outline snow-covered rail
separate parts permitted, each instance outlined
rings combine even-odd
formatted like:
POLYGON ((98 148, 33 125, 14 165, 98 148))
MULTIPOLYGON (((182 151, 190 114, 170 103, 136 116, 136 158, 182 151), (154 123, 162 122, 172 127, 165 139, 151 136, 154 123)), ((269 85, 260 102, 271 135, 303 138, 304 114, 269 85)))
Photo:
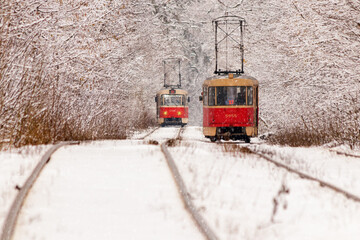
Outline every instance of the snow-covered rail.
POLYGON ((329 151, 334 152, 339 155, 343 155, 348 157, 359 158, 360 158, 360 155, 353 154, 344 152, 343 151, 335 150, 331 150, 329 151))
POLYGON ((176 141, 181 140, 181 134, 184 129, 185 128, 181 127, 175 139, 171 139, 161 144, 161 149, 165 156, 168 165, 170 169, 175 182, 178 188, 178 190, 181 195, 182 200, 187 210, 190 214, 195 222, 198 228, 207 240, 214 240, 219 239, 214 232, 209 226, 205 220, 198 211, 195 207, 190 198, 186 186, 180 173, 172 157, 167 148, 167 144, 172 144, 176 141))
POLYGON ((249 152, 250 152, 259 156, 263 159, 267 161, 272 163, 278 167, 285 169, 290 172, 296 174, 300 177, 304 179, 307 179, 316 182, 318 182, 321 187, 325 187, 343 195, 347 198, 357 202, 360 202, 360 197, 343 189, 342 188, 328 182, 312 176, 306 173, 300 171, 285 164, 275 160, 270 157, 265 153, 258 150, 255 151, 248 148, 247 148, 249 152))
POLYGON ((183 133, 184 127, 176 126, 174 127, 157 127, 155 128, 145 135, 139 138, 136 139, 139 140, 143 140, 152 142, 153 140, 153 144, 156 144, 164 142, 170 140, 179 139, 181 134, 182 131, 183 133))
POLYGON ((77 144, 80 142, 62 142, 55 145, 46 152, 29 177, 25 183, 20 189, 9 211, 4 223, 0 240, 10 240, 12 237, 17 220, 19 213, 28 193, 44 167, 50 160, 52 154, 62 146, 69 145, 77 144))
POLYGON ((138 139, 142 140, 146 138, 152 134, 161 127, 157 127, 155 128, 145 135, 142 137, 138 139))

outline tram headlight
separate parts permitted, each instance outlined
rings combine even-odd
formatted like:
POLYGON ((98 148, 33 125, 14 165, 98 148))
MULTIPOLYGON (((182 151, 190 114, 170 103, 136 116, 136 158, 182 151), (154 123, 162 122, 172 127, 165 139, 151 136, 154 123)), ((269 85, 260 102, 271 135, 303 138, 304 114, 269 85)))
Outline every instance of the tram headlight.
POLYGON ((166 111, 164 111, 164 115, 167 115, 169 113, 166 111))
POLYGON ((178 111, 178 115, 180 116, 182 114, 181 111, 178 111))

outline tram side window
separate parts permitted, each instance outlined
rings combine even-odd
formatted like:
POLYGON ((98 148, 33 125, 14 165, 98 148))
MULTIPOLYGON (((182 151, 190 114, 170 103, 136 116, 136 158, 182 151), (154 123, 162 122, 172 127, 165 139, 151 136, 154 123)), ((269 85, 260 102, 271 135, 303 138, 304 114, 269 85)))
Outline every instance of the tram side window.
POLYGON ((247 105, 253 105, 253 88, 251 87, 247 87, 247 105))
POLYGON ((207 105, 211 106, 214 106, 215 104, 215 87, 209 87, 208 96, 209 94, 209 104, 207 105))
POLYGON ((203 87, 203 104, 207 106, 208 104, 208 94, 207 87, 203 87))

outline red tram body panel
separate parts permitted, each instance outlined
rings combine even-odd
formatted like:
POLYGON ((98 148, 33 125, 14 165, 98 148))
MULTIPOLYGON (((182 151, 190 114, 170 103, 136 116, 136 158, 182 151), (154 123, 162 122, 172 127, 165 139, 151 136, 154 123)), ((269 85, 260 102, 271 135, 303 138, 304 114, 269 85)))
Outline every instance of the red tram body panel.
POLYGON ((188 107, 174 107, 160 106, 160 109, 159 118, 188 118, 188 107))
POLYGON ((158 123, 162 126, 169 125, 180 125, 185 126, 188 122, 188 105, 189 99, 187 91, 180 89, 164 89, 157 92, 155 99, 156 103, 157 115, 157 119, 158 123))
POLYGON ((254 78, 249 76, 239 75, 235 76, 230 73, 229 75, 217 76, 204 81, 202 95, 200 99, 203 103, 203 134, 212 141, 220 139, 228 140, 233 138, 234 140, 241 139, 250 142, 250 137, 254 137, 258 135, 258 81, 254 78))
POLYGON ((203 126, 206 127, 249 127, 254 125, 254 108, 249 108, 226 107, 222 108, 203 108, 203 126))

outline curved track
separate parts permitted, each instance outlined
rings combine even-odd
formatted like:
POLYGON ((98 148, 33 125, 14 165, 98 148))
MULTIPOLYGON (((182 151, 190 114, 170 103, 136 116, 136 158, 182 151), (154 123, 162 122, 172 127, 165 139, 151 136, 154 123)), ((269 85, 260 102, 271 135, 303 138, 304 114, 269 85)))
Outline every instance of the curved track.
MULTIPOLYGON (((207 224, 195 207, 190 198, 187 189, 175 163, 167 147, 181 140, 181 135, 184 130, 184 127, 180 127, 176 133, 174 128, 173 130, 173 138, 164 138, 160 146, 161 150, 164 155, 171 174, 177 187, 177 190, 186 210, 193 220, 196 226, 206 240, 216 240, 218 238, 207 224)), ((63 142, 54 146, 44 154, 37 166, 36 166, 24 185, 20 190, 10 209, 7 217, 4 223, 2 234, 0 240, 10 240, 13 236, 20 211, 32 187, 38 178, 45 166, 50 160, 53 153, 60 148, 66 145, 77 144, 81 142, 63 142)), ((153 133, 155 136, 160 131, 166 131, 170 129, 159 128, 159 126, 137 140, 147 140, 151 141, 153 133)))
POLYGON ((25 183, 23 187, 21 187, 9 211, 4 223, 3 228, 2 234, 0 240, 10 240, 12 237, 17 220, 19 213, 24 202, 31 188, 37 179, 44 167, 50 160, 52 154, 61 147, 66 145, 70 145, 79 144, 79 142, 62 142, 55 145, 48 150, 41 159, 40 161, 34 169, 32 173, 25 183))
POLYGON ((179 193, 180 193, 185 206, 187 210, 191 215, 197 225, 197 226, 207 240, 214 240, 218 239, 213 230, 209 226, 205 220, 198 211, 192 202, 189 196, 186 186, 180 173, 172 157, 167 148, 167 145, 170 144, 170 145, 174 144, 174 141, 181 141, 181 134, 184 128, 182 127, 179 131, 176 138, 161 144, 161 149, 164 154, 174 179, 178 188, 179 193))
MULTIPOLYGON (((342 188, 323 180, 316 177, 314 177, 307 173, 305 173, 287 165, 273 159, 264 152, 262 152, 259 150, 253 150, 248 147, 245 146, 241 148, 245 150, 245 152, 248 152, 257 155, 261 158, 271 163, 280 168, 282 168, 294 174, 296 174, 301 178, 316 182, 322 187, 325 187, 331 190, 341 194, 347 198, 356 202, 360 202, 360 196, 358 196, 342 188)), ((331 151, 337 153, 335 154, 344 155, 348 157, 359 158, 360 158, 360 156, 352 154, 350 154, 335 150, 329 150, 331 151)), ((215 144, 226 145, 237 145, 240 143, 238 142, 219 142, 215 144)), ((250 145, 257 145, 257 143, 253 144, 250 145)))
POLYGON ((296 174, 301 178, 316 182, 318 182, 321 187, 325 187, 343 195, 347 198, 357 202, 360 202, 360 197, 345 190, 340 187, 336 186, 335 185, 320 179, 312 176, 306 173, 302 172, 283 163, 277 161, 273 159, 265 153, 258 151, 251 150, 251 149, 247 147, 243 147, 250 153, 255 154, 257 155, 263 159, 273 164, 278 167, 282 168, 288 171, 289 172, 296 174))
POLYGON ((359 158, 360 158, 360 155, 357 155, 344 152, 338 150, 334 150, 330 149, 331 152, 334 152, 339 155, 343 155, 348 157, 359 158))
MULTIPOLYGON (((186 209, 192 217, 198 228, 205 238, 209 240, 214 240, 219 239, 214 232, 209 226, 205 220, 198 211, 190 199, 188 191, 181 175, 177 167, 173 158, 169 152, 167 146, 173 146, 177 141, 181 141, 181 135, 185 128, 180 126, 179 130, 174 138, 169 139, 161 144, 161 149, 166 159, 167 163, 180 194, 183 202, 186 209)), ((156 128, 155 129, 140 139, 143 140, 152 137, 150 136, 160 129, 156 128)), ((160 128, 162 130, 167 128, 160 128)))
MULTIPOLYGON (((165 157, 168 166, 177 188, 177 190, 186 210, 191 216, 194 222, 190 222, 191 225, 195 223, 198 229, 204 237, 204 238, 213 240, 219 238, 209 226, 203 217, 193 203, 187 188, 175 162, 173 157, 170 153, 168 147, 175 146, 182 140, 182 133, 185 129, 184 127, 178 128, 156 128, 137 140, 153 141, 152 144, 160 145, 161 150, 165 157), (157 139, 159 142, 153 139, 157 139)), ((21 189, 12 206, 5 221, 2 234, 0 240, 10 240, 13 234, 19 212, 32 186, 36 180, 44 166, 48 163, 52 154, 60 147, 70 144, 76 144, 79 142, 67 142, 58 144, 51 148, 42 158, 25 184, 21 189)), ((227 143, 221 142, 222 145, 238 145, 243 153, 253 154, 258 156, 257 159, 266 161, 293 174, 297 174, 300 178, 319 183, 319 187, 323 187, 329 189, 346 197, 346 198, 355 202, 360 202, 360 197, 340 187, 301 171, 282 162, 277 161, 270 156, 267 152, 251 147, 251 145, 256 145, 257 143, 250 144, 245 144, 237 142, 231 142, 227 143)), ((199 139, 193 139, 198 142, 205 142, 211 144, 215 144, 198 138, 199 139)))
POLYGON ((139 140, 143 140, 155 132, 155 131, 159 129, 161 127, 157 127, 155 128, 145 135, 143 137, 139 138, 139 140))

